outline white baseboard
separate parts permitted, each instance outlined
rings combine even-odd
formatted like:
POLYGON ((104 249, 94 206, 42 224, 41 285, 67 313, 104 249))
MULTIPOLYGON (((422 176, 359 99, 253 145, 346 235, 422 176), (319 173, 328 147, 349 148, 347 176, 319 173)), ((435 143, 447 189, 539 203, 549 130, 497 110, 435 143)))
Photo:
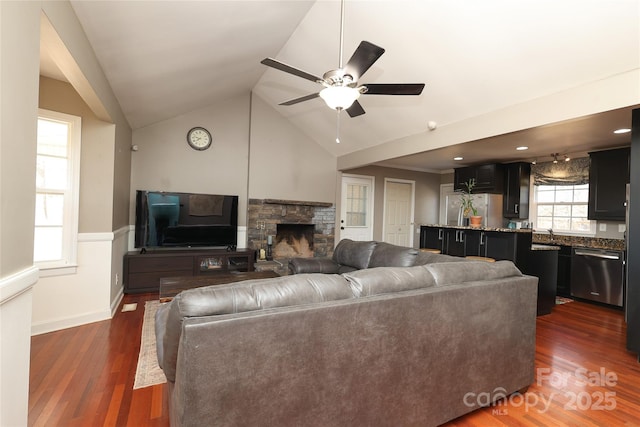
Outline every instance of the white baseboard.
POLYGON ((113 318, 114 317, 119 306, 121 301, 122 301, 124 295, 123 292, 123 288, 121 285, 118 290, 118 293, 114 299, 111 303, 111 318, 113 318))
POLYGON ((31 328, 31 335, 33 336, 64 329, 84 325, 90 323, 111 319, 111 311, 99 311, 101 312, 86 313, 76 316, 65 318, 60 318, 50 321, 39 323, 32 323, 31 328))

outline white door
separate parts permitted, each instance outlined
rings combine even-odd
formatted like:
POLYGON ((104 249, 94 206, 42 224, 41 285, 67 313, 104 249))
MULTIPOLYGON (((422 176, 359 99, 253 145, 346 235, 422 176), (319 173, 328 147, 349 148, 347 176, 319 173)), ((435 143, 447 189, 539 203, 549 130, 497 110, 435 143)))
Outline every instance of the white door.
POLYGON ((397 245, 409 247, 413 246, 413 219, 414 181, 394 180, 387 179, 385 182, 384 229, 383 234, 385 242, 397 245))
POLYGON ((340 218, 340 238, 361 241, 373 240, 373 203, 374 177, 351 175, 344 174, 342 178, 341 213, 340 218))

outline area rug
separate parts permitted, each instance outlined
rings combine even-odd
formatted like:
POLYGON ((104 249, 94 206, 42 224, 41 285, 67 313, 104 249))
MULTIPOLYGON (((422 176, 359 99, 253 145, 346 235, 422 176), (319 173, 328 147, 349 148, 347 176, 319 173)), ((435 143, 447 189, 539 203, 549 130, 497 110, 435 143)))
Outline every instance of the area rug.
POLYGON ((152 300, 145 303, 145 309, 143 321, 140 351, 138 361, 133 389, 137 389, 159 384, 166 383, 166 378, 163 371, 158 365, 156 350, 155 323, 155 315, 160 303, 156 300, 152 300))

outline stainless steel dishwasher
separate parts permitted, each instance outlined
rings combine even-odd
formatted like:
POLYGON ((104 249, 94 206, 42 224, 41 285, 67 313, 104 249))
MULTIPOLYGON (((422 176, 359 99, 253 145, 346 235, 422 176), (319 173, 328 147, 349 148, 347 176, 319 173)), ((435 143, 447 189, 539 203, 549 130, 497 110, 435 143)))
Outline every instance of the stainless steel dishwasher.
POLYGON ((577 297, 622 307, 623 303, 624 263, 624 252, 620 251, 574 247, 571 265, 571 295, 577 297))

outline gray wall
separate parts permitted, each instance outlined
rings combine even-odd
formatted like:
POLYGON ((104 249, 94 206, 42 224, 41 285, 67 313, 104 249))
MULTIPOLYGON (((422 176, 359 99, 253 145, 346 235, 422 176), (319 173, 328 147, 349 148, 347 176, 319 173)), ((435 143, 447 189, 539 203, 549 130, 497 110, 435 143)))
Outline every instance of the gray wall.
POLYGON ((41 108, 82 117, 82 137, 80 169, 79 233, 94 232, 112 232, 112 224, 113 198, 109 196, 113 193, 114 138, 113 131, 113 124, 99 120, 70 84, 41 76, 40 81, 39 104, 41 108))
MULTIPOLYGON (((293 127, 274 110, 258 97, 247 94, 140 129, 133 131, 133 143, 139 148, 132 156, 131 189, 130 199, 134 200, 136 190, 176 191, 239 195, 239 225, 246 225, 246 214, 248 198, 269 198, 289 200, 318 201, 335 203, 336 177, 336 159, 297 129, 293 127), (213 143, 209 149, 202 151, 193 150, 186 142, 186 131, 195 126, 203 126, 212 133, 213 143)), ((135 207, 132 202, 130 209, 130 225, 135 222, 135 207)))
POLYGON ((413 171, 391 168, 376 166, 367 166, 365 167, 352 169, 343 171, 343 173, 372 176, 375 177, 374 221, 373 236, 374 240, 382 240, 384 204, 384 182, 385 178, 392 178, 415 181, 415 206, 414 217, 415 221, 414 232, 414 247, 419 247, 419 236, 418 232, 420 224, 432 224, 438 222, 439 208, 439 198, 441 178, 440 174, 413 171))

